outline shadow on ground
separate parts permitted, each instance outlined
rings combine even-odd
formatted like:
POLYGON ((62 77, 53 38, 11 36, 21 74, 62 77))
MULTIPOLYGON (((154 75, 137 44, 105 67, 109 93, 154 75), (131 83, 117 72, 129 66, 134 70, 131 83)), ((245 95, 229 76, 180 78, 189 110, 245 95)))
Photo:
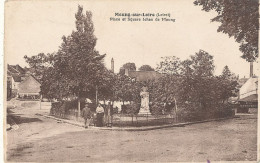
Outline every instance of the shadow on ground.
POLYGON ((11 120, 14 120, 16 124, 19 124, 17 125, 24 123, 40 122, 41 122, 43 121, 37 118, 35 118, 23 117, 19 115, 13 115, 11 114, 7 116, 7 124, 8 122, 11 123, 11 120))

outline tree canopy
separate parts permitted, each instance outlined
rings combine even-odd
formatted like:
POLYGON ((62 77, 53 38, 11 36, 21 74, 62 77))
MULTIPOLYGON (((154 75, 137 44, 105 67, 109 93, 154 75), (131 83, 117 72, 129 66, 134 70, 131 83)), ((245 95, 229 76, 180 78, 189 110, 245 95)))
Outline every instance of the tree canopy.
POLYGON ((125 63, 120 69, 119 74, 123 75, 125 73, 125 69, 128 69, 130 71, 136 71, 136 67, 135 63, 127 62, 129 63, 125 63))
MULTIPOLYGON (((235 76, 226 65, 221 76, 214 76, 214 57, 205 51, 201 50, 183 61, 174 56, 163 57, 157 66, 156 70, 162 74, 158 80, 150 80, 141 82, 133 80, 128 76, 124 75, 124 70, 118 74, 114 74, 105 67, 103 62, 105 54, 101 55, 95 48, 97 39, 94 34, 94 26, 92 20, 92 13, 88 11, 84 14, 80 5, 75 16, 76 19, 75 24, 76 30, 69 35, 62 37, 62 42, 57 53, 48 54, 40 53, 32 57, 24 56, 26 61, 34 71, 35 75, 41 79, 41 93, 44 97, 61 99, 72 96, 77 98, 80 105, 80 98, 89 98, 93 101, 98 94, 98 100, 123 101, 132 101, 131 106, 128 113, 134 114, 141 107, 138 107, 141 101, 140 91, 143 86, 147 86, 150 94, 150 98, 152 113, 156 114, 160 114, 163 108, 164 103, 173 103, 176 101, 181 104, 188 103, 203 109, 209 108, 217 103, 224 103, 230 97, 235 95, 237 82, 235 76)), ((136 71, 136 64, 128 62, 122 66, 120 70, 127 69, 131 71, 136 71)), ((153 71, 152 67, 148 65, 143 65, 138 70, 153 71)))
POLYGON ((41 89, 43 94, 48 97, 62 98, 70 95, 74 95, 78 97, 83 97, 94 98, 95 92, 96 87, 100 88, 105 86, 106 77, 108 73, 103 63, 105 55, 100 55, 98 51, 95 48, 97 39, 94 34, 94 26, 92 20, 92 13, 88 11, 84 14, 83 11, 83 7, 78 6, 78 10, 74 17, 76 18, 75 23, 76 31, 72 31, 70 35, 62 37, 62 43, 59 48, 58 52, 54 55, 48 55, 40 54, 36 56, 29 57, 25 56, 27 62, 32 66, 39 67, 43 66, 46 61, 51 61, 51 65, 45 66, 47 70, 43 72, 42 85, 41 89))
POLYGON ((228 66, 226 65, 223 69, 221 76, 223 78, 230 80, 238 80, 238 78, 235 74, 231 72, 228 66))
POLYGON ((55 54, 54 53, 50 54, 48 53, 47 55, 43 53, 38 53, 40 54, 30 57, 29 58, 26 54, 24 57, 24 58, 29 65, 30 69, 30 72, 39 80, 41 80, 44 72, 47 68, 53 66, 54 62, 54 58, 55 54))
POLYGON ((179 58, 174 56, 168 56, 164 57, 161 57, 161 60, 159 64, 157 64, 156 72, 157 71, 161 73, 170 74, 179 74, 180 72, 180 66, 181 62, 179 58))
POLYGON ((259 21, 258 22, 259 15, 259 4, 258 0, 216 0, 212 1, 206 0, 195 0, 194 3, 196 5, 202 6, 202 10, 207 12, 211 10, 216 11, 218 15, 210 20, 214 22, 219 22, 222 24, 218 28, 217 32, 222 32, 226 34, 230 37, 234 37, 236 41, 241 44, 239 50, 243 53, 242 58, 249 62, 255 61, 258 57, 258 39, 259 21))
POLYGON ((139 69, 139 71, 154 71, 154 67, 153 69, 150 65, 142 65, 139 69))
POLYGON ((208 53, 202 50, 198 50, 200 51, 190 56, 187 60, 182 61, 173 56, 165 58, 158 67, 165 72, 163 76, 157 81, 147 82, 149 89, 151 103, 152 112, 157 114, 162 112, 163 107, 164 109, 163 103, 175 103, 175 99, 179 105, 190 105, 194 109, 210 109, 218 104, 222 104, 226 102, 232 96, 236 96, 236 88, 237 84, 235 75, 231 72, 227 66, 224 69, 223 74, 219 76, 215 76, 214 73, 215 66, 214 65, 214 58, 208 53), (172 64, 177 62, 179 64, 172 64))
POLYGON ((191 67, 195 76, 202 77, 208 77, 213 76, 214 72, 214 67, 215 69, 214 63, 213 56, 209 55, 210 54, 202 50, 198 50, 200 51, 194 55, 190 56, 191 67))

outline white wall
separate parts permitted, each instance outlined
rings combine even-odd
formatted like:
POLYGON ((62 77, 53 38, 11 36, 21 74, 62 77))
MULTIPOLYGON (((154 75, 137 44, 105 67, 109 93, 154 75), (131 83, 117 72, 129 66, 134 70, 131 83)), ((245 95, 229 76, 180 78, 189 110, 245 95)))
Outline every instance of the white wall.
POLYGON ((240 88, 240 93, 239 91, 240 97, 240 99, 244 98, 253 94, 257 94, 257 89, 258 85, 257 84, 258 78, 249 78, 245 84, 240 88))

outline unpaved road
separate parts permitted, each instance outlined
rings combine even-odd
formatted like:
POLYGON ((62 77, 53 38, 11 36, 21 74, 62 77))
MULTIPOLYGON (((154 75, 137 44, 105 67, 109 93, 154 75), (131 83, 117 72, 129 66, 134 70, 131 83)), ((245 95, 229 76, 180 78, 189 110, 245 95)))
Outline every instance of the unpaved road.
POLYGON ((49 162, 53 161, 57 162, 64 161, 70 162, 75 161, 89 162, 112 161, 124 162, 129 161, 145 161, 149 162, 182 161, 219 161, 223 160, 228 161, 246 161, 244 160, 255 161, 257 158, 257 115, 253 115, 241 116, 237 118, 221 121, 196 124, 183 127, 177 127, 147 131, 130 132, 124 131, 114 131, 86 130, 82 128, 63 123, 59 123, 54 120, 35 115, 37 110, 17 108, 12 110, 19 127, 17 130, 11 130, 7 132, 8 139, 7 152, 7 160, 23 162, 27 161, 38 162, 49 162))

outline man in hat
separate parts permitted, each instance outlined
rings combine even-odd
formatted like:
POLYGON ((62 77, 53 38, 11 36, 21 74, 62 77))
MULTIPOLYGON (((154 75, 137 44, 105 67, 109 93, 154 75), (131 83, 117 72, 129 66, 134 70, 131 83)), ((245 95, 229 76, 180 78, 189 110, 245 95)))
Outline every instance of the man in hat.
POLYGON ((85 128, 88 128, 92 115, 92 113, 88 103, 86 103, 84 109, 83 107, 82 115, 84 119, 85 122, 84 125, 85 128))

